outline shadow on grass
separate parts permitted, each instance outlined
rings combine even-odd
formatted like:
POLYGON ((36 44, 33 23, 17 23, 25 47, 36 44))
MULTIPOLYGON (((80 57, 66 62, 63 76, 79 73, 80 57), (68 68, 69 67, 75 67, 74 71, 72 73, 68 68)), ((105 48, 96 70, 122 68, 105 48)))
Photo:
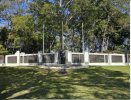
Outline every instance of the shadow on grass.
POLYGON ((40 69, 26 69, 20 68, 22 69, 12 68, 7 68, 3 67, 5 68, 0 68, 0 78, 1 76, 0 83, 0 99, 8 99, 13 98, 17 99, 24 98, 71 98, 68 92, 73 92, 74 88, 70 86, 72 85, 67 84, 63 84, 59 83, 62 81, 58 78, 61 77, 56 73, 53 71, 45 70, 46 69, 41 69, 42 71, 41 72, 39 71, 40 69), (57 94, 52 94, 53 96, 54 97, 50 97, 50 93, 51 93, 54 92, 57 94))
POLYGON ((89 87, 96 87, 101 89, 101 91, 94 91, 93 95, 97 98, 102 99, 129 99, 129 89, 130 85, 129 81, 130 77, 129 74, 120 72, 121 71, 113 71, 104 69, 100 67, 95 67, 93 68, 94 67, 87 69, 86 68, 73 70, 72 73, 72 79, 77 78, 81 79, 79 83, 77 84, 89 87), (82 73, 81 75, 78 73, 82 73))
MULTIPOLYGON (((85 68, 79 69, 74 69, 68 70, 68 75, 64 76, 60 74, 58 74, 58 71, 42 69, 38 68, 10 68, 2 67, 4 68, 0 68, 0 98, 3 99, 34 99, 32 98, 40 99, 44 98, 60 99, 65 98, 67 99, 84 98, 83 96, 73 95, 75 93, 81 93, 73 86, 82 86, 86 88, 90 87, 92 89, 96 88, 96 89, 87 94, 89 94, 94 97, 98 99, 129 99, 129 74, 124 73, 117 71, 113 71, 104 69, 100 67, 85 68)), ((86 91, 84 94, 87 95, 86 91)))

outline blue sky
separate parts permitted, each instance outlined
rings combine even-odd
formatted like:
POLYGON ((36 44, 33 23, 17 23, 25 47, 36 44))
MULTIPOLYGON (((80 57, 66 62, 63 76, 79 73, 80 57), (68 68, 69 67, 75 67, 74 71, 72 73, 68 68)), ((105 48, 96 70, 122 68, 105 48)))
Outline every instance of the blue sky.
MULTIPOLYGON (((4 20, 5 19, 0 18, 0 27, 3 27, 8 25, 8 21, 4 20)), ((28 9, 28 5, 24 2, 25 3, 22 3, 20 7, 23 9, 28 9)), ((30 3, 34 0, 28 0, 28 3, 30 3)), ((53 2, 55 0, 50 0, 48 1, 53 2)), ((17 9, 17 5, 15 8, 17 9)))
POLYGON ((4 26, 8 25, 8 21, 6 21, 0 18, 0 27, 4 27, 4 26))
MULTIPOLYGON (((3 27, 8 25, 8 21, 1 18, 0 18, 0 27, 3 27)), ((28 9, 28 6, 27 3, 24 2, 20 5, 20 8, 22 8, 22 9, 28 9)), ((10 9, 8 10, 10 13, 13 13, 13 11, 15 11, 18 7, 17 5, 14 5, 13 9, 10 9), (13 9, 15 9, 13 10, 13 9)), ((28 0, 28 3, 32 2, 32 0, 28 0)), ((5 10, 6 13, 6 10, 5 10)))
MULTIPOLYGON (((3 27, 8 25, 8 21, 4 20, 1 18, 0 19, 0 27, 3 27)), ((25 2, 23 3, 22 3, 20 7, 23 9, 28 9, 28 6, 26 2, 25 2)), ((28 0, 28 3, 30 3, 34 0, 28 0)), ((54 2, 54 0, 49 0, 50 2, 54 2)), ((16 7, 13 8, 17 9, 17 4, 16 7)), ((10 9, 10 13, 12 10, 13 9, 10 9)), ((122 11, 123 13, 125 12, 123 11, 122 11)))

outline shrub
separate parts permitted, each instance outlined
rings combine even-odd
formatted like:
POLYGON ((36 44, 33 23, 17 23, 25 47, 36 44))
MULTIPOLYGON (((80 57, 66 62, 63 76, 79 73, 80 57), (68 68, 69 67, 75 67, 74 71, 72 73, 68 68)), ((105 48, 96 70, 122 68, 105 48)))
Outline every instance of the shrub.
POLYGON ((8 54, 8 52, 4 47, 4 46, 0 44, 0 55, 4 55, 8 54))

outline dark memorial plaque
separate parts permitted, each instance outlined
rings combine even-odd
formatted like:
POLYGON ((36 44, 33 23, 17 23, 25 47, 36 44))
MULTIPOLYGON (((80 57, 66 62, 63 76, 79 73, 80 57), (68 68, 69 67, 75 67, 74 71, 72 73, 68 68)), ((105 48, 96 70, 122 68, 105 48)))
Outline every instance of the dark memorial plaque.
POLYGON ((33 55, 29 56, 24 56, 24 63, 37 63, 38 62, 37 55, 33 55))
POLYGON ((23 60, 23 56, 20 56, 20 63, 24 63, 23 60))
POLYGON ((14 57, 8 57, 8 63, 17 63, 17 56, 12 56, 14 57))
POLYGON ((105 62, 108 63, 108 55, 105 55, 105 62))
MULTIPOLYGON (((104 63, 104 55, 89 55, 90 64, 91 63, 104 63)), ((109 58, 105 57, 106 60, 109 58)))
POLYGON ((55 59, 55 55, 53 54, 46 54, 44 55, 43 56, 43 63, 54 63, 55 59))
POLYGON ((84 63, 84 55, 82 54, 72 54, 72 62, 75 63, 84 63))
POLYGON ((113 54, 112 58, 112 62, 115 63, 122 63, 122 56, 114 56, 113 54))
POLYGON ((79 57, 80 57, 79 60, 80 63, 84 63, 84 54, 80 54, 79 57))
POLYGON ((0 64, 5 62, 5 58, 4 55, 0 55, 0 64))
POLYGON ((79 63, 79 55, 77 54, 72 54, 72 62, 75 63, 79 63))

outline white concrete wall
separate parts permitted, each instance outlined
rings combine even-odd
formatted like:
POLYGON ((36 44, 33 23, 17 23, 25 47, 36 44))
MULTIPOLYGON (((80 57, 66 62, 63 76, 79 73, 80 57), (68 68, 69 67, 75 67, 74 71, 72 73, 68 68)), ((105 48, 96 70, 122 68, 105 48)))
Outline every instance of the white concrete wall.
MULTIPOLYGON (((106 66, 110 65, 108 66, 113 65, 111 66, 116 65, 114 66, 119 65, 117 66, 122 65, 127 65, 125 62, 125 58, 124 54, 116 54, 100 53, 90 53, 86 52, 82 53, 76 52, 66 51, 66 64, 73 65, 84 65, 82 66, 86 65, 86 66, 90 65, 95 66, 93 65, 98 66, 105 66, 106 64, 106 66), (72 54, 84 54, 84 63, 78 64, 80 63, 73 63, 72 60, 72 54), (91 63, 90 60, 89 55, 104 55, 104 62, 98 63, 99 62, 94 63, 96 62, 91 63), (112 62, 112 56, 118 56, 122 57, 122 62, 112 62), (108 62, 105 62, 105 55, 109 56, 108 57, 108 62)), ((18 65, 23 66, 36 66, 39 64, 37 63, 26 63, 22 62, 21 64, 20 60, 20 56, 23 56, 22 60, 24 61, 24 56, 37 55, 38 55, 38 59, 40 59, 39 57, 39 53, 37 54, 29 54, 21 53, 18 51, 13 55, 6 55, 5 58, 5 66, 20 66, 18 65), (17 63, 8 63, 8 57, 14 57, 12 56, 17 56, 17 63)), ((46 53, 49 54, 55 54, 55 62, 53 63, 45 63, 47 64, 43 63, 42 65, 54 65, 58 64, 58 53, 46 53)), ((4 65, 2 64, 0 64, 0 65, 4 65)))
MULTIPOLYGON (((89 65, 93 65, 104 66, 104 65, 108 66, 112 65, 110 66, 116 65, 114 66, 119 65, 117 66, 122 65, 127 65, 125 63, 125 59, 124 54, 114 54, 100 53, 90 53, 88 54, 97 55, 107 55, 108 57, 108 64, 107 62, 97 63, 90 63, 89 61, 89 65), (112 62, 112 56, 118 56, 122 57, 122 62, 112 62)), ((105 61, 105 60, 104 59, 104 61, 105 61)))

